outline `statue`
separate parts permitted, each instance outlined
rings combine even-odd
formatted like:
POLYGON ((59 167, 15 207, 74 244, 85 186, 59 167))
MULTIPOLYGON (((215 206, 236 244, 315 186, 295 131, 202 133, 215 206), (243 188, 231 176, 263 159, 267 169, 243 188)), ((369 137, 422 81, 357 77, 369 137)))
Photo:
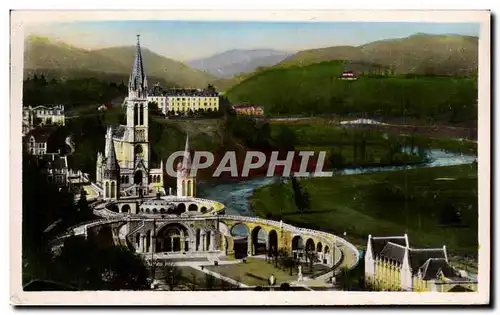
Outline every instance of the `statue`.
POLYGON ((298 282, 302 282, 303 280, 302 267, 300 264, 298 267, 298 282))

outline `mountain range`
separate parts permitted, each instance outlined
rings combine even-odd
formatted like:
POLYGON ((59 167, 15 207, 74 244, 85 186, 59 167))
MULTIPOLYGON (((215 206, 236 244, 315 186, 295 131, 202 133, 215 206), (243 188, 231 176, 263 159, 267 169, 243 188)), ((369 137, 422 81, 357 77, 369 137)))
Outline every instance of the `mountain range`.
MULTIPOLYGON (((34 73, 42 73, 66 78, 88 76, 104 77, 127 82, 131 71, 136 50, 135 46, 115 47, 93 50, 88 50, 76 47, 63 42, 52 40, 46 37, 28 36, 25 41, 24 68, 25 76, 34 73)), ((200 88, 205 87, 216 78, 205 72, 190 67, 182 63, 157 54, 142 46, 142 55, 150 86, 158 81, 163 84, 169 86, 192 87, 200 88)))
POLYGON ((477 71, 478 59, 478 37, 458 35, 435 35, 418 33, 404 38, 380 40, 359 46, 337 46, 317 49, 303 50, 281 62, 275 67, 303 66, 324 61, 339 60, 357 61, 377 64, 393 68, 396 74, 406 74, 410 73, 421 74, 448 75, 467 75, 477 71))
MULTIPOLYGON (((389 69, 396 74, 418 74, 464 76, 477 74, 478 60, 478 37, 458 35, 442 35, 417 34, 404 38, 381 40, 358 46, 337 46, 305 50, 294 53, 270 49, 241 50, 237 49, 228 51, 205 58, 184 63, 160 55, 142 47, 143 57, 150 85, 159 82, 166 86, 191 87, 201 88, 213 83, 219 90, 224 91, 259 73, 278 68, 299 67, 332 60, 343 60, 364 68, 374 67, 381 69, 389 69)), ((26 74, 41 73, 63 77, 86 77, 93 76, 115 81, 127 81, 132 65, 135 52, 135 46, 118 47, 90 50, 80 48, 44 37, 28 36, 25 42, 24 69, 26 74)))
POLYGON ((219 78, 230 78, 241 73, 253 72, 258 68, 272 66, 279 63, 294 53, 269 49, 258 49, 250 50, 234 49, 205 58, 189 61, 186 63, 194 68, 207 72, 219 78))

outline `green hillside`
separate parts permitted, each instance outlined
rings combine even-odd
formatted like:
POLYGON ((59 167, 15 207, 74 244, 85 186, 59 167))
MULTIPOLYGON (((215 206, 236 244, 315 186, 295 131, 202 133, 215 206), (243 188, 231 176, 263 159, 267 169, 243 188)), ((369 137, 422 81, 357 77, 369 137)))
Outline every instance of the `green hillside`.
POLYGON ((343 115, 350 114, 364 114, 391 117, 401 117, 406 110, 407 117, 426 118, 449 122, 473 121, 477 119, 477 81, 473 78, 453 77, 417 76, 362 76, 358 81, 346 81, 337 79, 344 69, 344 61, 331 61, 304 66, 270 69, 257 74, 244 81, 227 91, 227 96, 232 103, 255 104, 263 105, 267 115, 314 115, 332 113, 343 115))
POLYGON ((404 74, 408 73, 442 75, 467 75, 477 73, 478 47, 478 38, 473 36, 416 34, 405 38, 382 40, 355 47, 351 46, 340 46, 315 49, 301 51, 280 63, 275 67, 303 66, 330 60, 343 60, 372 62, 393 68, 397 74, 404 74))
MULTIPOLYGON (((26 76, 43 73, 49 77, 72 78, 79 78, 93 76, 100 79, 112 79, 119 82, 128 80, 135 54, 135 47, 117 47, 95 50, 87 50, 69 45, 63 42, 55 41, 45 37, 28 36, 25 42, 24 69, 26 76)), ((143 47, 142 52, 146 70, 150 85, 158 81, 168 86, 195 87, 204 87, 215 79, 210 74, 191 68, 184 64, 156 54, 143 47)))

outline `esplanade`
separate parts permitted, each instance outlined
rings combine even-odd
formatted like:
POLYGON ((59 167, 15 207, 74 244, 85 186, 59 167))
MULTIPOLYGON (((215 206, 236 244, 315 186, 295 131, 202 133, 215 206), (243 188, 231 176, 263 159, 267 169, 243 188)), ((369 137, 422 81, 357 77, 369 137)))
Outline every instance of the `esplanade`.
POLYGON ((359 253, 353 245, 341 238, 329 233, 296 227, 282 222, 243 216, 226 215, 225 206, 218 201, 196 198, 196 173, 192 162, 188 136, 182 158, 177 165, 176 187, 174 193, 171 187, 165 192, 164 175, 165 168, 162 160, 158 168, 151 168, 151 153, 148 135, 149 125, 148 121, 147 82, 138 41, 136 56, 128 87, 129 93, 123 105, 127 114, 127 124, 107 128, 104 154, 98 153, 96 169, 96 180, 85 187, 93 213, 102 218, 70 228, 68 232, 53 241, 53 248, 60 246, 65 238, 72 235, 98 239, 100 244, 112 244, 124 246, 134 250, 146 259, 189 259, 200 257, 216 260, 226 257, 242 258, 247 256, 276 255, 281 251, 300 260, 315 258, 316 262, 331 266, 332 270, 341 263, 348 268, 354 267, 359 261, 359 253))

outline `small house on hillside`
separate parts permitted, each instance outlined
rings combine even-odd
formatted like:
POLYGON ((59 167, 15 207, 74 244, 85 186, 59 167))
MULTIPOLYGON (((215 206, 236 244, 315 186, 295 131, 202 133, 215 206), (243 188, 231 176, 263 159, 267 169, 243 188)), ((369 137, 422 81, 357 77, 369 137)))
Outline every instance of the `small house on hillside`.
POLYGON ((236 105, 232 106, 232 109, 235 110, 238 115, 260 116, 264 116, 264 110, 262 106, 250 105, 236 105))
POLYGON ((114 106, 111 104, 104 104, 98 107, 99 112, 100 111, 111 109, 114 106))
POLYGON ((339 78, 342 80, 357 80, 359 76, 352 71, 344 71, 340 76, 339 78))

